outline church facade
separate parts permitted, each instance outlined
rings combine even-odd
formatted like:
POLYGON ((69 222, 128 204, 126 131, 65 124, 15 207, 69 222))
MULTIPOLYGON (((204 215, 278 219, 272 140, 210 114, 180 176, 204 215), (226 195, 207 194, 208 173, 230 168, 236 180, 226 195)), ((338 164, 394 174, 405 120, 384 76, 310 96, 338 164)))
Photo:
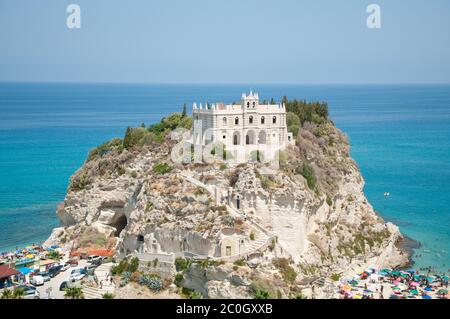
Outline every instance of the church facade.
POLYGON ((257 93, 250 92, 250 94, 242 94, 240 102, 231 104, 218 103, 202 105, 193 104, 193 113, 194 127, 192 141, 194 145, 207 145, 213 143, 222 143, 238 162, 245 162, 253 152, 258 151, 268 160, 274 157, 276 152, 285 148, 287 145, 294 144, 292 133, 287 132, 285 104, 260 104, 259 97, 257 93))

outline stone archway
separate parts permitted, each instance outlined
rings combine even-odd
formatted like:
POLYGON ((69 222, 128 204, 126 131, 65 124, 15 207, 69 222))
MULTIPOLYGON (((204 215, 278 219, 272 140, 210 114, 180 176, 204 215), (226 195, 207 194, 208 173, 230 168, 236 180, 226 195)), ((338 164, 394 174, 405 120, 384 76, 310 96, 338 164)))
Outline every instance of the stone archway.
POLYGON ((241 140, 240 134, 239 132, 235 132, 233 135, 233 145, 240 145, 241 143, 240 138, 241 140))
POLYGON ((256 139, 255 135, 256 135, 254 131, 253 130, 249 130, 246 135, 246 145, 252 145, 256 144, 256 139))

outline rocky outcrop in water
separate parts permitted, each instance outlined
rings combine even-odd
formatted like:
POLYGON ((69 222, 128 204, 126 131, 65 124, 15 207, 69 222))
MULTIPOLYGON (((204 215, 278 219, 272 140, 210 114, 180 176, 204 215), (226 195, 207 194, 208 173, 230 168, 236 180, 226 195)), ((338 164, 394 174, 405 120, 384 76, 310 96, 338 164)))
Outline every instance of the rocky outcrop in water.
POLYGON ((276 169, 259 162, 231 166, 218 161, 213 164, 175 164, 170 161, 170 153, 176 142, 167 137, 160 141, 151 140, 125 149, 116 140, 91 153, 87 162, 72 176, 67 195, 57 212, 63 227, 55 230, 48 241, 77 249, 91 244, 115 246, 118 258, 131 254, 172 254, 176 257, 199 260, 183 273, 182 286, 201 292, 205 297, 220 298, 250 297, 259 291, 266 290, 283 298, 297 294, 302 282, 309 278, 330 276, 369 266, 386 267, 398 267, 408 263, 408 255, 397 247, 402 236, 395 225, 385 222, 376 214, 363 193, 364 181, 355 162, 349 157, 349 147, 346 137, 330 123, 322 125, 305 124, 300 130, 296 146, 290 147, 280 154, 280 167, 276 169), (214 262, 207 264, 200 263, 207 258, 214 262))

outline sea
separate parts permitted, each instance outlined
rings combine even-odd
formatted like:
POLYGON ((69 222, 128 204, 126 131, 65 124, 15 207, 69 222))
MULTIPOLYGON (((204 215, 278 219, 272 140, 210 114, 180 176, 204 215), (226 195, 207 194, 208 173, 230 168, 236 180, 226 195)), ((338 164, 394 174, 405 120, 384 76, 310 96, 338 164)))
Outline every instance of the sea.
POLYGON ((433 267, 440 271, 450 270, 450 85, 271 85, 249 84, 230 85, 132 84, 102 84, 0 83, 0 252, 44 241, 59 224, 55 211, 59 202, 63 201, 70 176, 82 165, 90 149, 114 137, 122 137, 127 127, 154 123, 171 112, 181 111, 184 103, 228 102, 239 101, 242 92, 259 91, 260 99, 283 98, 328 101, 331 118, 337 126, 348 135, 352 147, 351 154, 359 166, 365 180, 365 194, 376 211, 386 220, 397 224, 402 232, 420 244, 420 248, 415 249, 413 258, 414 268, 433 267))

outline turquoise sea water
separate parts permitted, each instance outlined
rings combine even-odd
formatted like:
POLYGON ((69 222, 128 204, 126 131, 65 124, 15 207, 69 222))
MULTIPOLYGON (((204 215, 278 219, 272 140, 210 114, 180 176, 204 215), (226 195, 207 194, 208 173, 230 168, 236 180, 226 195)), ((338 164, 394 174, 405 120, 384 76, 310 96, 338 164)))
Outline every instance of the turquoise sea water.
POLYGON ((81 166, 89 150, 104 141, 116 136, 122 137, 127 126, 154 123, 169 112, 181 110, 183 103, 224 101, 229 102, 238 100, 242 92, 252 90, 259 92, 262 99, 280 98, 284 95, 293 98, 328 101, 331 115, 337 126, 349 135, 352 146, 352 155, 359 165, 366 181, 366 195, 376 210, 387 220, 395 222, 404 233, 422 244, 415 257, 416 267, 433 266, 441 270, 450 269, 450 209, 447 202, 450 198, 450 86, 356 86, 222 85, 117 85, 77 84, 14 84, 2 83, 0 87, 0 251, 20 245, 44 240, 58 223, 55 213, 56 204, 63 200, 70 175, 81 166), (390 198, 383 197, 383 192, 390 192, 390 198))

